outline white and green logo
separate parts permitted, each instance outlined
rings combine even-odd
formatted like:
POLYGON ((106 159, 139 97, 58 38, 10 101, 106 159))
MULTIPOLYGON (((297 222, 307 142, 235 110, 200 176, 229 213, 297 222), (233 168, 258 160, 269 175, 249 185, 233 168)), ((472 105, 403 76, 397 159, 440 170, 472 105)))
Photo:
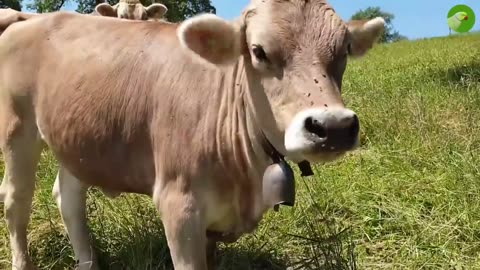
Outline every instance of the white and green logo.
POLYGON ((461 4, 453 7, 449 11, 447 17, 447 22, 450 29, 458 33, 465 33, 471 30, 475 23, 475 14, 470 7, 466 5, 461 4))

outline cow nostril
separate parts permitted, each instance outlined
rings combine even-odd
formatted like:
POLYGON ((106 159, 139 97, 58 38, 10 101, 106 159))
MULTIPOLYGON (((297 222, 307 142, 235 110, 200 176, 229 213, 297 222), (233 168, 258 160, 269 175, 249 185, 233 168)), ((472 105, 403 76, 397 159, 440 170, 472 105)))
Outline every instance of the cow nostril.
POLYGON ((305 129, 309 132, 314 134, 321 138, 325 138, 327 137, 327 133, 325 127, 316 119, 311 118, 313 117, 309 117, 305 119, 305 129))
POLYGON ((354 114, 350 128, 351 135, 353 136, 357 136, 357 135, 359 131, 359 120, 356 114, 355 116, 354 114))

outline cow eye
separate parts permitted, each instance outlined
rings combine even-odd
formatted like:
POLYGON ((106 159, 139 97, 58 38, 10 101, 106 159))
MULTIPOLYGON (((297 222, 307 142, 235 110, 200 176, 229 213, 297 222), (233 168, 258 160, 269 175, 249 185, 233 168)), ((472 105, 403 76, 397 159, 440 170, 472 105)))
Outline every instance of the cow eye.
POLYGON ((259 62, 260 61, 264 62, 268 61, 267 55, 262 47, 263 46, 257 45, 253 45, 252 52, 259 62))
POLYGON ((346 56, 351 55, 352 51, 351 53, 351 43, 348 43, 347 48, 346 56))

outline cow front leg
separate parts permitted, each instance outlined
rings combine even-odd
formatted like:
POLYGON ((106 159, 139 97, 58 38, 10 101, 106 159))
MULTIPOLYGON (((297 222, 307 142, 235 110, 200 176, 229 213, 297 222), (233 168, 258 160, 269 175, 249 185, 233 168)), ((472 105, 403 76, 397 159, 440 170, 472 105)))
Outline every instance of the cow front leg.
POLYGON ((4 177, 2 183, 0 185, 0 203, 2 203, 6 200, 5 199, 7 192, 7 184, 8 178, 6 173, 5 172, 4 177))
POLYGON ((53 188, 53 195, 56 201, 62 217, 69 238, 74 250, 75 257, 78 263, 75 269, 84 270, 100 269, 98 267, 94 250, 90 240, 90 233, 87 225, 86 214, 86 196, 88 187, 83 184, 61 165, 53 188))
POLYGON ((185 194, 176 190, 172 190, 166 191, 164 190, 153 197, 160 212, 168 244, 174 267, 177 270, 207 270, 206 248, 207 244, 206 229, 204 220, 201 212, 199 208, 199 204, 191 194, 185 194))
MULTIPOLYGON (((1 198, 4 203, 4 209, 5 217, 10 238, 10 247, 12 255, 12 270, 26 270, 37 269, 32 262, 28 252, 27 233, 27 229, 30 219, 31 209, 35 186, 37 164, 38 164, 41 154, 42 146, 36 137, 37 131, 28 115, 21 115, 27 118, 19 120, 19 116, 8 111, 2 110, 0 114, 0 122, 4 126, 0 125, 0 144, 5 164, 5 172, 1 190, 1 198), (6 126, 11 127, 11 132, 7 132, 6 126)), ((5 104, 0 104, 0 108, 5 108, 5 104)))
POLYGON ((215 269, 216 263, 216 258, 217 244, 217 240, 208 238, 207 243, 206 252, 208 269, 211 270, 215 269))

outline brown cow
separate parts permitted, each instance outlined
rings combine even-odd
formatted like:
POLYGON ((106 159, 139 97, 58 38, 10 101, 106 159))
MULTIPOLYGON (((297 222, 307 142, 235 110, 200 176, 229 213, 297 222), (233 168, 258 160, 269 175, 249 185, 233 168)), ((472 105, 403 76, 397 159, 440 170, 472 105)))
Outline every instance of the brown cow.
MULTIPOLYGON (((120 2, 112 7, 107 2, 97 1, 97 5, 94 11, 89 15, 100 16, 106 16, 122 18, 134 20, 140 20, 157 21, 162 19, 168 9, 163 4, 152 4, 146 8, 137 0, 120 0, 120 2)), ((38 16, 43 14, 16 11, 18 10, 8 8, 6 9, 0 9, 0 34, 2 34, 4 30, 12 24, 26 20, 34 16, 38 16)), ((6 185, 6 181, 2 181, 0 185, 0 201, 5 193, 6 185)), ((116 194, 111 193, 106 195, 115 196, 116 194)))
POLYGON ((94 14, 98 14, 104 16, 116 17, 120 18, 136 20, 155 20, 162 19, 164 15, 168 10, 166 6, 162 4, 156 3, 152 4, 145 8, 139 0, 121 0, 113 6, 112 6, 106 2, 97 4, 93 13, 94 14))
POLYGON ((113 192, 132 192, 151 196, 160 213, 175 269, 211 269, 216 240, 234 240, 244 233, 254 230, 266 210, 279 203, 294 205, 290 195, 292 176, 282 156, 294 161, 327 162, 355 149, 358 143, 359 121, 354 112, 345 108, 341 95, 341 85, 348 55, 361 56, 370 49, 384 28, 384 20, 380 18, 346 25, 323 0, 253 0, 237 20, 230 22, 211 14, 198 15, 179 24, 160 22, 147 23, 62 12, 36 17, 9 27, 0 38, 0 144, 5 162, 6 194, 4 198, 6 219, 10 237, 13 267, 17 269, 34 269, 27 251, 27 228, 35 183, 35 173, 43 142, 47 144, 61 164, 53 192, 81 269, 98 269, 86 222, 85 203, 87 187, 94 186, 113 192), (286 180, 271 184, 274 178, 286 180))
MULTIPOLYGON (((134 20, 146 20, 153 21, 162 19, 168 10, 166 6, 158 3, 154 3, 145 8, 139 0, 121 0, 116 5, 112 6, 106 2, 97 1, 97 5, 91 15, 115 17, 134 20)), ((0 9, 0 34, 9 26, 14 23, 26 20, 32 17, 42 15, 37 13, 23 12, 8 8, 6 9, 0 9)))

